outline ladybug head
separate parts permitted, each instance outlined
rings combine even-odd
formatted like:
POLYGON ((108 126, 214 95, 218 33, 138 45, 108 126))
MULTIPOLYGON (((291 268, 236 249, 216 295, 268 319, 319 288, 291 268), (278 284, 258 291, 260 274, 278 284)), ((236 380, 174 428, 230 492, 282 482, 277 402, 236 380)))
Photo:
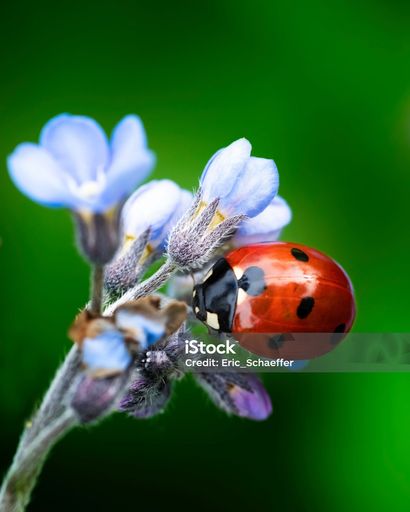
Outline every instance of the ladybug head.
POLYGON ((214 329, 223 332, 231 332, 236 305, 239 287, 237 277, 229 264, 225 258, 220 258, 213 266, 202 284, 196 285, 193 292, 193 309, 198 319, 214 329))

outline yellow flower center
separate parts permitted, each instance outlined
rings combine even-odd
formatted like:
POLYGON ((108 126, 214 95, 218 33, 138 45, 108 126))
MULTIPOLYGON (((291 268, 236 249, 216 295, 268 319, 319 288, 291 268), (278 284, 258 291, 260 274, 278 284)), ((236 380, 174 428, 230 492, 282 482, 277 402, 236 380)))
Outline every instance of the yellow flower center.
MULTIPOLYGON (((124 241, 121 251, 120 256, 123 256, 129 249, 131 245, 136 239, 137 238, 133 235, 129 234, 125 234, 124 241)), ((139 266, 145 263, 154 250, 154 248, 149 242, 144 249, 144 250, 138 262, 139 266)))
MULTIPOLYGON (((208 231, 212 231, 218 225, 226 218, 220 210, 217 210, 214 215, 208 227, 208 231)), ((204 201, 201 201, 193 217, 197 217, 206 207, 209 204, 204 201)))

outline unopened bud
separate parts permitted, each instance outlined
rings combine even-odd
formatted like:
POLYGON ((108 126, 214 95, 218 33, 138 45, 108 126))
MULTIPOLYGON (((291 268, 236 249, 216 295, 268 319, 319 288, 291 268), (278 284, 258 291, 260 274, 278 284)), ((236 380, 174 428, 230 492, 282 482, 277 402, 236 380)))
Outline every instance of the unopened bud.
POLYGON ((95 264, 103 265, 111 261, 117 250, 120 242, 120 207, 116 207, 103 213, 96 213, 89 211, 75 211, 73 213, 77 228, 77 240, 81 251, 86 258, 91 262, 95 264))

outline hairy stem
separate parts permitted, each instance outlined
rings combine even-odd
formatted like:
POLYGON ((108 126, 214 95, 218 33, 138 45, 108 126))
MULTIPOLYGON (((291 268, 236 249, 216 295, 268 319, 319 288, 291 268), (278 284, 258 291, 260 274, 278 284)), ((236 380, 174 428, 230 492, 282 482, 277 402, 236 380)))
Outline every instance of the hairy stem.
POLYGON ((92 275, 91 286, 91 297, 90 310, 93 314, 97 315, 101 314, 103 298, 104 274, 104 265, 95 265, 93 269, 92 275))
POLYGON ((52 422, 29 444, 27 444, 26 436, 30 430, 29 426, 23 434, 12 464, 3 482, 0 492, 0 512, 23 512, 29 501, 32 491, 45 460, 50 450, 60 437, 76 424, 77 421, 74 413, 71 409, 67 409, 64 413, 52 422))
MULTIPOLYGON (((3 482, 0 492, 0 512, 23 512, 29 501, 30 496, 50 449, 67 431, 78 423, 78 418, 68 402, 72 384, 81 369, 81 358, 77 346, 73 346, 52 382, 38 410, 28 423, 22 436, 12 464, 3 482)), ((104 314, 109 315, 119 306, 131 300, 137 299, 153 292, 162 286, 177 269, 176 265, 167 260, 150 278, 131 289, 124 295, 105 310, 104 314)), ((91 304, 90 308, 93 313, 100 314, 102 309, 104 270, 104 266, 95 266, 92 276, 91 304)))
POLYGON ((63 413, 67 405, 64 399, 75 377, 78 373, 80 369, 81 357, 77 345, 73 345, 56 374, 47 391, 39 408, 30 422, 30 428, 26 430, 25 440, 27 443, 34 439, 51 420, 63 413))
POLYGON ((32 490, 40 473, 43 464, 50 449, 65 432, 77 422, 73 411, 68 407, 65 398, 76 375, 80 368, 80 356, 77 347, 73 346, 55 376, 38 410, 27 424, 22 436, 12 464, 4 480, 0 493, 0 512, 19 512, 24 510, 29 501, 32 490))
POLYGON ((127 302, 134 300, 150 294, 154 292, 164 284, 177 270, 177 266, 171 261, 167 260, 151 277, 127 291, 123 296, 106 308, 103 315, 111 315, 120 306, 127 302))

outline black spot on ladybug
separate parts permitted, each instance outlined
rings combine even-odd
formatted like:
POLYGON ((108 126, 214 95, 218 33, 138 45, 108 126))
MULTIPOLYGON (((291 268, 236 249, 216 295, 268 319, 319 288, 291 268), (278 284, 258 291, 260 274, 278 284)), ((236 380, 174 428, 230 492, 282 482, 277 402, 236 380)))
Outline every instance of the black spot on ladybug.
POLYGON ((271 337, 269 339, 267 343, 268 347, 274 350, 278 350, 279 349, 283 346, 285 342, 290 341, 294 341, 294 337, 289 333, 285 334, 278 334, 271 337))
POLYGON ((291 251, 292 256, 299 261, 306 262, 310 261, 309 260, 309 256, 305 252, 298 248, 292 248, 291 251))
POLYGON ((340 342, 342 338, 346 328, 346 324, 345 323, 341 323, 335 328, 334 332, 331 337, 330 342, 332 344, 336 344, 340 342))
POLYGON ((304 297, 300 302, 297 309, 296 313, 299 318, 301 319, 305 319, 311 312, 314 306, 315 302, 314 298, 312 297, 304 297))
POLYGON ((274 350, 278 349, 283 345, 286 340, 284 335, 282 334, 278 334, 280 335, 271 336, 273 337, 269 338, 268 343, 267 342, 268 347, 274 350))
POLYGON ((243 289, 246 293, 252 296, 256 296, 261 294, 266 288, 265 277, 264 271, 259 267, 253 266, 246 269, 241 277, 238 282, 239 287, 243 289))

